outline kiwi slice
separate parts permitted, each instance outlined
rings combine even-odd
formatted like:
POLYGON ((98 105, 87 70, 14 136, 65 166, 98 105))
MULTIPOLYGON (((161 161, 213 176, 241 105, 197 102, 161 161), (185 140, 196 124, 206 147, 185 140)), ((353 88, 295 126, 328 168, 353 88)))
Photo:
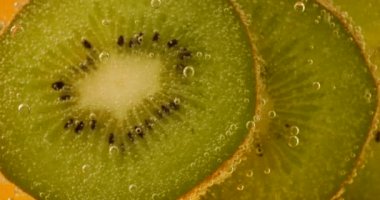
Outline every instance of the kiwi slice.
POLYGON ((265 86, 266 93, 259 102, 262 102, 262 114, 256 117, 256 131, 252 134, 253 142, 245 144, 249 149, 238 157, 240 164, 231 166, 231 177, 220 184, 212 187, 202 199, 337 199, 343 194, 345 185, 349 183, 363 160, 363 153, 370 136, 376 128, 374 119, 377 106, 377 88, 372 66, 365 55, 359 38, 350 27, 347 21, 332 8, 318 1, 287 1, 280 3, 274 0, 253 1, 241 0, 234 6, 243 18, 252 19, 246 24, 257 48, 257 52, 263 61, 261 77, 265 86))
POLYGON ((247 135, 246 122, 253 118, 256 91, 255 74, 248 37, 237 15, 231 12, 228 1, 177 1, 171 0, 159 1, 112 0, 108 1, 88 0, 81 1, 33 0, 17 17, 11 26, 15 28, 2 35, 0 43, 0 156, 0 168, 6 177, 37 199, 174 199, 187 191, 209 175, 225 160, 230 157, 247 135))
MULTIPOLYGON (((368 1, 364 4, 359 4, 355 1, 346 1, 334 0, 333 3, 340 7, 341 11, 344 15, 352 17, 352 20, 356 26, 357 32, 361 33, 366 45, 366 52, 370 57, 372 62, 378 65, 380 64, 380 58, 379 53, 380 41, 377 36, 380 30, 380 15, 377 8, 380 6, 380 2, 372 0, 368 1)), ((372 139, 367 148, 367 156, 364 164, 357 172, 352 182, 348 185, 344 194, 344 199, 376 199, 380 194, 380 174, 379 170, 380 165, 379 161, 380 155, 380 136, 379 131, 374 131, 373 134, 372 139)), ((376 73, 379 77, 379 72, 377 69, 376 73)))

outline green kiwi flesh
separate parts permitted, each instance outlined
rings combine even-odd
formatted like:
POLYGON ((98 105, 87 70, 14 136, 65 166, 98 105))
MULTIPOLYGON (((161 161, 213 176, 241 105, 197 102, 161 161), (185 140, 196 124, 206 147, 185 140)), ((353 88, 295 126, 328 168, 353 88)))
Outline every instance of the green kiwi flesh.
POLYGON ((350 175, 355 168, 369 135, 377 104, 377 93, 376 84, 366 59, 351 33, 347 31, 347 24, 343 24, 328 10, 315 1, 291 1, 261 0, 257 1, 239 0, 238 2, 245 14, 251 18, 249 29, 255 40, 258 54, 263 58, 262 77, 267 93, 262 100, 264 113, 257 117, 255 138, 248 152, 241 157, 241 164, 234 166, 232 176, 220 184, 212 186, 202 199, 330 199, 340 191, 340 186, 350 175))
MULTIPOLYGON (((380 38, 377 36, 380 31, 380 15, 379 10, 380 2, 375 0, 366 1, 365 3, 351 0, 334 0, 333 2, 337 7, 339 6, 342 12, 346 15, 352 17, 352 21, 356 25, 355 29, 362 34, 366 47, 366 51, 370 56, 372 63, 373 61, 378 67, 380 63, 380 56, 379 52, 380 48, 380 38)), ((369 144, 366 160, 361 168, 356 171, 353 181, 352 183, 347 185, 343 198, 346 199, 361 199, 365 200, 376 199, 380 196, 380 164, 379 160, 380 156, 380 131, 373 131, 372 140, 369 144)), ((376 72, 377 78, 380 74, 378 69, 376 72)), ((377 122, 377 128, 379 125, 377 120, 377 122)))
POLYGON ((0 38, 0 169, 5 176, 37 199, 175 199, 207 177, 225 160, 229 158, 247 135, 246 122, 253 118, 255 100, 255 74, 248 38, 237 16, 231 12, 228 1, 211 1, 169 0, 161 1, 111 0, 107 1, 89 0, 78 1, 34 0, 21 12, 13 23, 13 27, 0 38))

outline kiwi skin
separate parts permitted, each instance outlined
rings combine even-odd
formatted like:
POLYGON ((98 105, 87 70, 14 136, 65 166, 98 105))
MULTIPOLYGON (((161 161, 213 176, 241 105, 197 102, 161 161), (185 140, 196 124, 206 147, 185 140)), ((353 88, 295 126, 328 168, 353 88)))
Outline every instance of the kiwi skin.
POLYGON ((227 2, 166 1, 156 10, 144 2, 114 0, 108 1, 83 1, 78 5, 76 1, 35 0, 21 13, 13 24, 23 28, 13 33, 2 35, 0 55, 2 55, 0 73, 1 78, 14 77, 1 82, 0 86, 2 90, 0 115, 4 125, 1 139, 0 164, 5 175, 36 198, 43 199, 86 199, 90 197, 94 199, 170 199, 175 198, 187 191, 215 170, 220 163, 231 155, 246 135, 245 122, 252 118, 255 82, 253 78, 252 64, 246 34, 241 31, 241 25, 234 15, 226 14, 222 11, 229 8, 227 2), (155 59, 148 58, 152 51, 165 66, 160 77, 161 89, 153 99, 143 106, 136 104, 136 112, 116 114, 117 108, 109 112, 96 103, 96 109, 80 103, 83 98, 79 81, 93 79, 97 72, 114 62, 121 62, 130 55, 140 55, 154 64, 155 59), (203 20, 216 17, 216 21, 203 20), (229 47, 220 50, 220 45, 229 47), (119 120, 127 116, 128 120, 119 120), (71 16, 66 19, 61 16, 71 16), (139 106, 147 108, 142 110, 139 106))

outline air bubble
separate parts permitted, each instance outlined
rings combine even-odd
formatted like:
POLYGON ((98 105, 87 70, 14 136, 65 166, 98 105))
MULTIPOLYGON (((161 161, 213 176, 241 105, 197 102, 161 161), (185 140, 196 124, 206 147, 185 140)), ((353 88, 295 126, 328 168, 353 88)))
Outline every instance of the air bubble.
POLYGON ((313 84, 312 84, 314 89, 317 90, 319 90, 321 86, 319 82, 313 82, 313 84))
POLYGON ((239 191, 245 190, 244 189, 244 184, 243 186, 242 184, 238 186, 237 189, 239 191))
POLYGON ((211 55, 209 54, 205 54, 205 59, 207 60, 211 59, 211 55))
POLYGON ((155 54, 152 52, 151 51, 148 55, 149 58, 153 58, 155 54))
POLYGON ((251 121, 249 121, 246 123, 246 127, 249 131, 250 129, 255 127, 255 122, 251 121))
POLYGON ((18 106, 18 112, 22 115, 24 116, 30 114, 31 110, 30 106, 27 104, 23 104, 25 103, 21 104, 18 106))
POLYGON ((186 66, 183 71, 183 75, 188 78, 189 77, 193 77, 195 73, 195 71, 193 67, 191 66, 186 66))
POLYGON ((257 122, 261 120, 261 119, 259 115, 255 115, 253 119, 255 123, 256 122, 257 122))
POLYGON ((89 118, 92 119, 96 119, 96 114, 94 113, 90 113, 89 118))
POLYGON ((299 144, 299 138, 296 136, 290 136, 288 140, 288 146, 292 148, 298 146, 299 144))
POLYGON ((24 28, 22 26, 18 25, 13 25, 10 30, 12 37, 14 37, 17 33, 25 31, 24 30, 24 28))
POLYGON ((294 9, 298 12, 304 12, 305 10, 305 4, 303 2, 299 1, 295 3, 293 7, 294 7, 294 9))
POLYGON ((307 62, 309 65, 313 65, 314 61, 312 59, 308 59, 307 62))
POLYGON ((104 19, 101 21, 102 25, 106 26, 110 25, 111 21, 108 19, 104 19))
POLYGON ((103 51, 103 52, 100 53, 99 56, 100 61, 104 61, 108 59, 109 59, 110 56, 108 52, 103 51))
POLYGON ((269 111, 268 114, 269 118, 273 118, 272 119, 276 117, 276 115, 277 115, 275 111, 269 111))
POLYGON ((271 169, 269 168, 267 168, 264 170, 264 174, 269 175, 271 173, 271 169))
POLYGON ((129 192, 134 192, 136 190, 137 186, 135 184, 131 184, 131 186, 130 184, 128 188, 129 192))
POLYGON ((153 200, 157 200, 159 197, 159 195, 154 193, 153 195, 152 193, 151 199, 153 200))
POLYGON ((109 148, 109 153, 110 155, 114 155, 118 153, 119 151, 118 147, 114 145, 111 145, 109 148))
POLYGON ((256 155, 261 156, 263 155, 264 151, 262 147, 260 146, 262 145, 258 145, 255 149, 255 151, 256 155))
POLYGON ((89 165, 86 164, 82 166, 82 171, 83 173, 87 173, 89 169, 89 165))
POLYGON ((203 53, 201 52, 197 52, 196 55, 198 57, 202 57, 203 55, 203 53))
POLYGON ((173 102, 174 102, 175 105, 179 105, 181 102, 180 98, 176 98, 178 97, 174 98, 173 102))
POLYGON ((364 98, 368 101, 366 102, 371 102, 372 95, 370 91, 368 90, 366 90, 364 96, 364 98))
POLYGON ((152 8, 156 9, 160 7, 161 3, 161 0, 151 0, 151 4, 150 2, 152 8))
POLYGON ((254 171, 251 170, 247 171, 246 176, 248 177, 252 177, 253 176, 253 172, 254 171))
POLYGON ((298 135, 300 130, 299 129, 297 126, 291 126, 290 130, 290 134, 291 136, 295 136, 298 135))

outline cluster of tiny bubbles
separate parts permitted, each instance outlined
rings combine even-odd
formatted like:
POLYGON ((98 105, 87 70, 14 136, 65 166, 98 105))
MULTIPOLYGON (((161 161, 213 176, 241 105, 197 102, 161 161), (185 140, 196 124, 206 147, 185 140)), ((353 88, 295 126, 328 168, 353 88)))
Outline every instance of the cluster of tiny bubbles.
POLYGON ((30 106, 28 104, 22 103, 23 104, 19 104, 18 107, 18 113, 22 115, 22 116, 26 116, 26 115, 30 114, 31 110, 30 106))
POLYGON ((244 186, 245 185, 242 184, 238 185, 236 189, 239 191, 240 191, 244 190, 244 186))
POLYGON ((308 59, 307 62, 309 65, 313 65, 314 62, 313 59, 308 59))
POLYGON ((305 5, 302 1, 298 1, 294 4, 293 8, 298 12, 304 12, 305 10, 305 5))
POLYGON ((300 131, 298 126, 291 126, 290 130, 290 134, 291 136, 295 136, 299 134, 300 131))
POLYGON ((251 121, 248 121, 246 124, 246 129, 250 130, 250 129, 255 127, 255 122, 251 121))
POLYGON ((183 70, 183 74, 186 78, 193 77, 195 73, 195 71, 193 67, 191 66, 186 66, 183 70))
POLYGON ((253 170, 248 170, 246 173, 246 177, 252 177, 253 175, 253 170))
POLYGON ((159 8, 161 4, 161 0, 151 0, 150 5, 151 3, 151 7, 155 9, 159 8))
POLYGON ((104 51, 102 51, 99 55, 99 57, 100 61, 104 62, 105 61, 108 59, 109 59, 110 56, 108 52, 104 51))
POLYGON ((114 155, 118 153, 119 151, 118 147, 114 145, 111 145, 109 148, 109 153, 110 155, 114 155))
POLYGON ((319 90, 321 86, 321 84, 320 83, 316 81, 317 82, 314 82, 312 83, 313 87, 315 90, 319 90))
POLYGON ((264 170, 264 174, 269 175, 271 173, 271 169, 269 167, 264 170))
POLYGON ((274 118, 278 115, 276 113, 273 109, 272 111, 269 111, 268 114, 269 118, 273 119, 274 118))
POLYGON ((290 136, 288 139, 288 146, 292 148, 293 148, 299 145, 299 140, 298 136, 292 135, 294 136, 290 136))
POLYGON ((106 19, 102 19, 101 24, 102 22, 102 25, 106 26, 110 25, 111 21, 112 20, 106 19))
POLYGON ((137 186, 135 184, 131 184, 132 185, 129 185, 128 189, 130 193, 131 191, 131 193, 135 192, 136 188, 137 190, 137 186))

